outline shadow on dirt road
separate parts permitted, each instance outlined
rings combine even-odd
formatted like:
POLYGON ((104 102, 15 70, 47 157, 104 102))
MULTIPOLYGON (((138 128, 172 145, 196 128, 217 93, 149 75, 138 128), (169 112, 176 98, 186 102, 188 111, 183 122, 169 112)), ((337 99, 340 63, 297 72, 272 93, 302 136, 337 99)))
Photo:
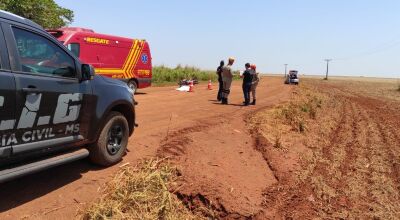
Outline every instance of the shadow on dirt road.
POLYGON ((30 201, 43 196, 64 186, 81 178, 83 174, 89 171, 102 169, 97 166, 91 164, 86 160, 79 161, 47 170, 8 182, 0 184, 1 191, 0 192, 0 213, 24 204, 30 201))
POLYGON ((136 92, 135 95, 146 95, 148 93, 144 92, 136 92))

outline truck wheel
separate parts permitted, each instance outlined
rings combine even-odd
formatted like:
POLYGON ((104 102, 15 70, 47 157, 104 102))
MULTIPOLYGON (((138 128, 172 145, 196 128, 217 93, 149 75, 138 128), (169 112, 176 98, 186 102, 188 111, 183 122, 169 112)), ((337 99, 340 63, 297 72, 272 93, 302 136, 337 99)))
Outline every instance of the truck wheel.
POLYGON ((89 156, 91 161, 96 164, 103 166, 109 166, 119 162, 122 158, 126 151, 129 135, 129 130, 128 123, 126 119, 123 115, 118 112, 111 112, 106 119, 106 123, 103 128, 97 141, 89 147, 90 154, 89 156))
POLYGON ((134 80, 130 80, 127 84, 129 88, 131 88, 134 92, 135 93, 136 93, 137 87, 138 87, 136 82, 134 80))

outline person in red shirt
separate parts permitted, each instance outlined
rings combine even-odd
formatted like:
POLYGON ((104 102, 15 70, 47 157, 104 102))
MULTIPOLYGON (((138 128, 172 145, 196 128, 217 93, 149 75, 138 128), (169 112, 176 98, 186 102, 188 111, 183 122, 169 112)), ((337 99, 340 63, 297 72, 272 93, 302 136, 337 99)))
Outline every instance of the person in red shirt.
POLYGON ((250 66, 251 72, 252 76, 253 75, 251 88, 251 92, 253 100, 251 104, 254 105, 256 104, 256 89, 260 80, 259 74, 256 70, 256 66, 257 65, 253 64, 250 66))

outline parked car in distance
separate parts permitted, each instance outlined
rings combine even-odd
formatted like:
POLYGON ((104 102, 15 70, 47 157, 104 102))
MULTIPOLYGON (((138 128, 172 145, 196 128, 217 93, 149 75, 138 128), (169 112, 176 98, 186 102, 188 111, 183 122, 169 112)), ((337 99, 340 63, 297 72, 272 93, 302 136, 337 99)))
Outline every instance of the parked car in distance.
POLYGON ((299 84, 298 71, 296 70, 290 70, 288 75, 286 76, 285 81, 284 83, 287 84, 293 84, 297 85, 299 84))

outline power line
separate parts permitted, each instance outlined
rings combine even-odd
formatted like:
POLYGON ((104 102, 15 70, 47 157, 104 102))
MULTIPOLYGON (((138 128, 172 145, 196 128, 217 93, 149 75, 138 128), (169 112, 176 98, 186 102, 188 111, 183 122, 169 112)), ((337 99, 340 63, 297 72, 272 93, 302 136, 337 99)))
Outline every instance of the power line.
POLYGON ((397 36, 396 39, 387 42, 372 48, 364 51, 353 56, 349 56, 344 58, 336 58, 333 60, 347 60, 354 59, 371 55, 393 48, 399 45, 400 44, 400 40, 397 36))

